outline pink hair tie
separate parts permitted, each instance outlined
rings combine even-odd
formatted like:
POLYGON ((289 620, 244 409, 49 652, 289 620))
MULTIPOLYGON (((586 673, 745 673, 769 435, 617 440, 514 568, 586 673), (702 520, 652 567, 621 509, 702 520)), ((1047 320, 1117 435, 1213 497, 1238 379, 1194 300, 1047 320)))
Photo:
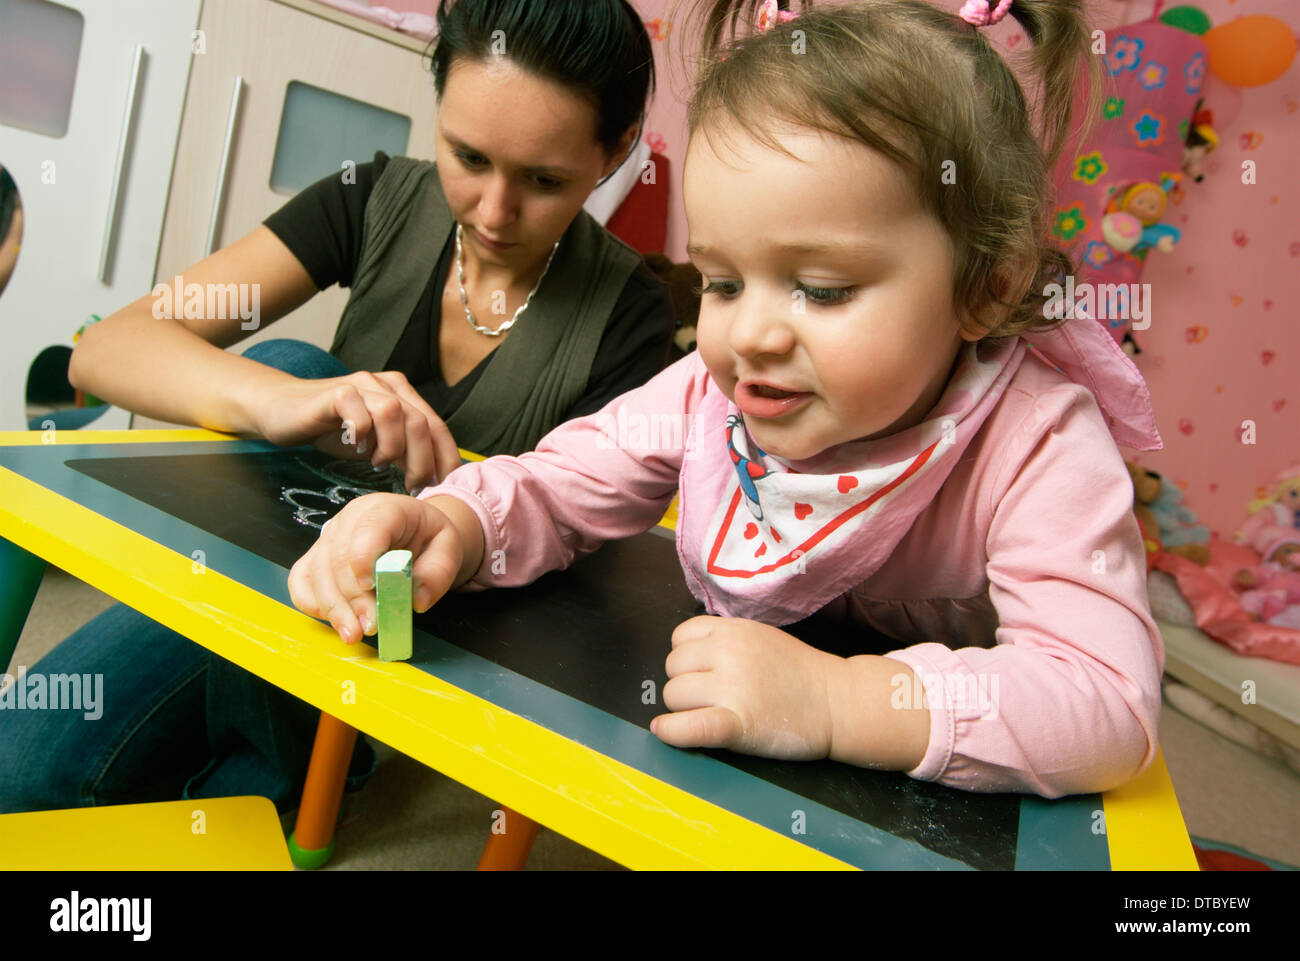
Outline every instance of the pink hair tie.
POLYGON ((758 11, 756 25, 758 32, 766 32, 779 23, 785 23, 795 19, 798 15, 792 12, 779 9, 777 0, 764 0, 758 11))
POLYGON ((1013 0, 1000 0, 995 8, 991 10, 989 0, 967 0, 959 12, 959 16, 967 22, 977 27, 990 26, 998 23, 1005 17, 1012 4, 1013 0))

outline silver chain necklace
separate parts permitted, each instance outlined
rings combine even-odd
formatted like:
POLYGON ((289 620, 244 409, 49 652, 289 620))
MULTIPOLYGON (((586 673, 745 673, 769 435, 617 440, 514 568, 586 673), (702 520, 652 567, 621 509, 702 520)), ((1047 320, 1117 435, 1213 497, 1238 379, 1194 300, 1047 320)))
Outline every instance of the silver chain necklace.
POLYGON ((462 246, 463 227, 458 223, 456 234, 456 250, 460 299, 465 311, 467 322, 477 332, 490 336, 499 336, 511 328, 530 303, 546 274, 558 248, 559 240, 555 243, 542 274, 537 283, 527 297, 524 303, 518 308, 513 317, 494 329, 478 324, 469 308, 464 283, 464 266, 462 246))

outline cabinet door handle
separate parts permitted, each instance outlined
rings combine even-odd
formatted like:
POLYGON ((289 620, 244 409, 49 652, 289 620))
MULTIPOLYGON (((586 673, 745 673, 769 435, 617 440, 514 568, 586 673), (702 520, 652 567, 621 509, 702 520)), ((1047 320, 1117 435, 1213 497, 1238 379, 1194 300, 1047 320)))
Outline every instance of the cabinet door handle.
POLYGON ((143 45, 136 45, 127 99, 124 113, 108 207, 107 219, 102 242, 99 275, 101 283, 108 285, 109 266, 115 248, 118 214, 122 192, 125 188, 124 173, 129 161, 132 141, 131 135, 134 122, 142 73, 146 54, 143 45))
POLYGON ((210 255, 217 249, 217 236, 223 210, 228 172, 233 148, 233 144, 241 103, 243 80, 242 76, 236 76, 234 84, 228 114, 228 120, 219 172, 210 220, 206 253, 210 255))

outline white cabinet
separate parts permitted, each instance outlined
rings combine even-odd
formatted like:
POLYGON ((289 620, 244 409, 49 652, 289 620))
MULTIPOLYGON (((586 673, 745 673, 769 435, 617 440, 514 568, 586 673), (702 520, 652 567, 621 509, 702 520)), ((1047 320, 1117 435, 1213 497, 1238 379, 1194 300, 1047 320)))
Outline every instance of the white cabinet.
MULTIPOLYGON (((90 314, 108 315, 152 288, 200 1, 189 0, 0 0, 0 160, 17 184, 25 215, 22 245, 13 274, 0 299, 0 429, 25 429, 24 394, 28 368, 39 351, 53 344, 71 344, 71 336, 90 314)), ((95 427, 126 427, 125 418, 115 411, 97 421, 95 427)))
MULTIPOLYGON (((246 235, 302 188, 331 173, 342 175, 344 162, 371 161, 375 150, 424 158, 434 157, 436 98, 431 74, 423 68, 423 43, 317 4, 266 0, 207 0, 200 21, 206 52, 193 58, 156 278, 165 283, 213 251, 246 235)), ((336 286, 321 292, 292 313, 229 348, 238 354, 260 340, 286 337, 304 340, 328 350, 349 292, 336 286)), ((136 417, 133 427, 157 427, 161 422, 136 417)), ((129 300, 147 292, 142 286, 129 300)))

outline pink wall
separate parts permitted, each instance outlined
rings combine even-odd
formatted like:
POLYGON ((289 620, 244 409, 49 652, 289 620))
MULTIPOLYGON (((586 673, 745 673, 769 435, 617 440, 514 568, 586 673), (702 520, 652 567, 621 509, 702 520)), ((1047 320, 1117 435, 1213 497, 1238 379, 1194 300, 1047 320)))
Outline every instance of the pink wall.
MULTIPOLYGON (((1292 180, 1300 171, 1294 159, 1300 155, 1300 66, 1271 84, 1241 91, 1238 115, 1219 130, 1221 146, 1210 159, 1204 183, 1187 185, 1183 202, 1171 209, 1184 238, 1171 255, 1151 255, 1142 281, 1151 283, 1154 306, 1150 329, 1139 335, 1144 351, 1136 360, 1151 385, 1166 450, 1140 457, 1142 463, 1175 479, 1186 491, 1187 502, 1209 528, 1229 537, 1244 519, 1246 502, 1260 495, 1280 469, 1300 461, 1300 432, 1292 418, 1300 414, 1300 394, 1293 379, 1300 371, 1300 194, 1292 180), (1248 158, 1257 162, 1257 184, 1241 184, 1241 163, 1248 158), (1257 444, 1242 444, 1242 421, 1255 422, 1257 444)), ((686 226, 679 188, 686 145, 685 104, 688 95, 681 59, 682 35, 667 18, 674 0, 630 0, 646 22, 656 50, 659 91, 647 120, 646 137, 672 164, 668 255, 685 260, 686 226)), ((1197 0, 1196 4, 1217 26, 1245 14, 1271 14, 1300 30, 1300 5, 1291 0, 1197 0)), ((1093 26, 1104 29, 1148 19, 1156 0, 1088 0, 1093 26)), ((1010 18, 988 32, 1003 53, 1014 54, 1027 40, 1010 18)), ((432 13, 434 0, 386 0, 392 9, 432 13)), ((956 11, 962 0, 938 0, 938 5, 956 11)))

